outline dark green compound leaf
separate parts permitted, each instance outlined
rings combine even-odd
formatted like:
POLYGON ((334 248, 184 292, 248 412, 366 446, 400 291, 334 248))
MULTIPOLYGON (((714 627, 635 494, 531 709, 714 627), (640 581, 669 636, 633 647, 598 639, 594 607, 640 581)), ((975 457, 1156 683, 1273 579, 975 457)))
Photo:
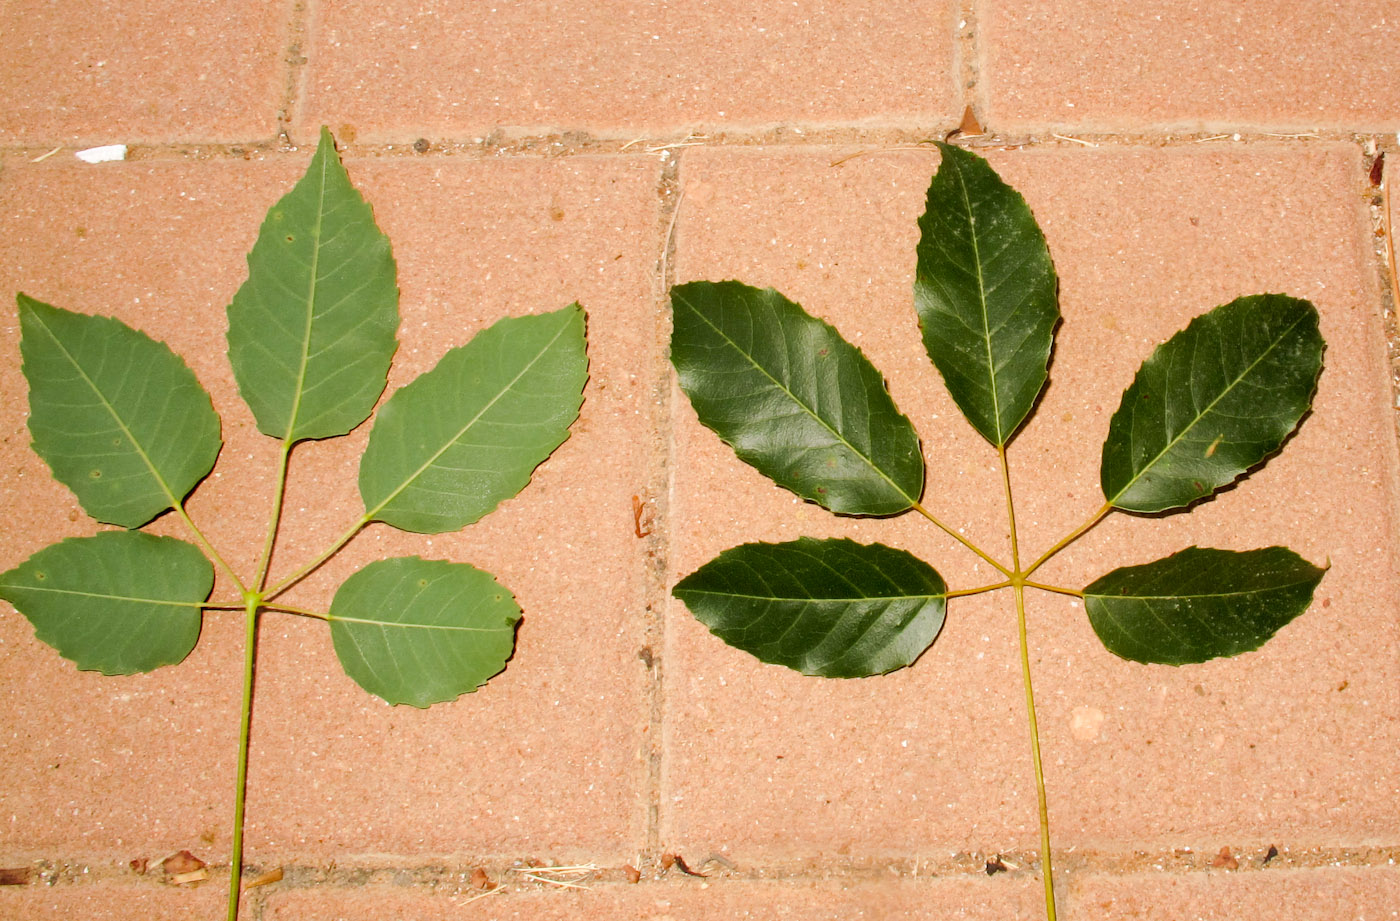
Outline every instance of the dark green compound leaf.
POLYGON ((344 435, 367 418, 385 387, 399 320, 395 264, 387 237, 376 227, 371 208, 351 184, 329 133, 323 129, 319 147, 301 181, 270 209, 248 258, 249 275, 228 308, 229 357, 242 396, 252 410, 260 432, 287 442, 344 435))
POLYGON ((84 315, 56 308, 20 294, 18 300, 24 375, 29 382, 30 416, 28 421, 34 448, 61 482, 73 491, 86 512, 100 521, 135 529, 179 503, 212 468, 221 448, 220 425, 209 397, 188 367, 171 349, 112 317, 84 315))
POLYGON ((0 576, 0 594, 33 623, 37 637, 82 669, 113 675, 133 674, 182 661, 197 644, 201 623, 200 605, 208 598, 214 579, 213 567, 197 548, 179 540, 132 531, 109 531, 83 538, 69 538, 40 551, 18 567, 0 576))
POLYGON ((906 552, 879 544, 862 545, 847 539, 803 539, 781 544, 752 543, 732 548, 680 581, 672 591, 719 639, 768 663, 783 665, 808 675, 842 678, 875 676, 909 665, 933 643, 945 620, 947 584, 933 568, 906 552))
POLYGON ((1316 310, 1310 302, 1274 293, 1239 298, 1198 317, 1145 360, 1112 419, 1102 455, 1101 485, 1108 502, 1117 508, 1138 512, 1155 512, 1185 506, 1230 483, 1278 449, 1310 408, 1322 364, 1323 344, 1316 310))
POLYGON ((394 393, 379 412, 360 466, 359 485, 369 518, 406 530, 424 533, 454 531, 476 521, 526 486, 534 469, 565 440, 581 406, 587 367, 584 311, 576 304, 548 314, 503 319, 474 337, 467 345, 448 351, 435 368, 394 393))
POLYGON ((860 351, 831 327, 773 289, 759 289, 731 281, 717 283, 700 281, 677 286, 671 292, 674 322, 670 356, 680 383, 703 423, 734 448, 738 457, 784 487, 835 512, 852 515, 892 515, 911 509, 923 492, 924 466, 917 435, 908 419, 897 410, 880 375, 860 351))
POLYGON ((1324 572, 1285 547, 1272 547, 1244 552, 1192 547, 1150 564, 1117 569, 1095 581, 1084 590, 1085 606, 1094 630, 1110 651, 1124 658, 1140 662, 1178 665, 1203 662, 1256 649, 1308 608, 1324 572))
POLYGON ((477 688, 503 670, 513 651, 516 626, 522 614, 512 594, 489 574, 466 564, 409 557, 375 561, 350 577, 336 593, 329 616, 334 648, 347 674, 363 688, 392 704, 406 703, 419 708, 454 699, 477 688))
POLYGON ((998 447, 1008 443, 1032 409, 1046 379, 1054 329, 1059 320, 1056 277, 1044 237, 1023 197, 1003 182, 982 158, 956 147, 940 143, 942 162, 928 190, 926 209, 919 221, 922 236, 917 247, 915 297, 925 348, 962 413, 983 437, 998 447))

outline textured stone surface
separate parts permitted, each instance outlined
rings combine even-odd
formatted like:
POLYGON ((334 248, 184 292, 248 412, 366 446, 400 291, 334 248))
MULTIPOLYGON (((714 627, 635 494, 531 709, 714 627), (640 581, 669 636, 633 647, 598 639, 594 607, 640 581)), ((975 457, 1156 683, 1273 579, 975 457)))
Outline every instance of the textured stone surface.
POLYGON ((1089 875, 1066 889, 1073 918, 1146 921, 1252 921, 1256 919, 1297 919, 1301 921, 1367 921, 1400 918, 1400 874, 1393 868, 1332 867, 1319 869, 1237 873, 1218 871, 1179 877, 1089 875))
POLYGON ((1123 131, 1143 130, 1232 131, 1241 126, 1272 130, 1395 130, 1400 119, 1400 19, 1389 5, 1355 0, 1263 0, 1246 3, 1208 3, 1186 0, 1127 5, 1106 0, 1069 4, 1047 4, 1032 0, 980 4, 982 92, 990 122, 997 130, 1057 127, 1068 130, 1123 131))
POLYGON ((0 34, 6 35, 6 58, 0 77, 0 144, 164 143, 196 140, 235 141, 272 136, 284 91, 283 48, 287 41, 290 10, 286 5, 245 3, 229 0, 193 4, 162 0, 135 4, 106 0, 78 0, 59 4, 37 0, 17 0, 0 7, 0 34))
POLYGON ((956 119, 959 109, 954 64, 954 3, 865 0, 826 5, 717 2, 678 5, 652 0, 564 0, 541 7, 502 3, 486 6, 394 1, 370 6, 331 4, 320 7, 305 80, 305 101, 299 121, 307 131, 318 124, 349 125, 363 138, 461 137, 487 134, 498 126, 618 134, 791 123, 890 123, 922 126, 956 119))
POLYGON ((271 897, 267 921, 329 921, 340 918, 374 921, 424 916, 445 919, 536 919, 540 921, 633 918, 643 921, 746 919, 757 921, 836 921, 841 918, 897 921, 936 917, 969 921, 995 921, 1015 917, 1033 917, 1039 893, 1033 879, 900 880, 888 882, 804 883, 683 880, 624 887, 613 885, 585 891, 520 890, 513 887, 486 897, 466 886, 446 887, 432 895, 395 891, 289 892, 271 897))

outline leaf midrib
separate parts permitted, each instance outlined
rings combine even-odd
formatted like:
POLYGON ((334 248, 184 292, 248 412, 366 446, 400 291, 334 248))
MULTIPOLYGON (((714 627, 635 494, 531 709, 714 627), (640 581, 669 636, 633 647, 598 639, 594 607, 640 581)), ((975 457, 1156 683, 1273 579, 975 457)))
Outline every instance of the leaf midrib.
POLYGON ((307 294, 303 338, 297 378, 286 432, 282 440, 286 444, 291 442, 296 431, 300 407, 304 394, 306 376, 309 363, 314 314, 315 299, 319 278, 318 274, 322 232, 324 223, 326 190, 326 173, 330 157, 322 157, 315 222, 312 232, 313 243, 307 294))
POLYGON ((966 180, 960 167, 955 163, 954 173, 968 217, 969 237, 972 248, 983 327, 983 341, 986 353, 987 372, 989 376, 994 425, 997 438, 997 447, 1003 446, 1006 440, 1002 428, 997 381, 997 374, 992 344, 986 285, 980 253, 977 228, 966 180))
POLYGON ((1227 395, 1266 358, 1279 347, 1285 337, 1307 318, 1306 312, 1300 314, 1296 321, 1278 334, 1270 345, 1226 387, 1183 429, 1109 500, 1109 505, 1116 505, 1117 501, 1129 490, 1154 466, 1191 432, 1214 408, 1227 395))
POLYGON ((179 500, 154 463, 113 405, 105 396, 74 356, 50 328, 39 311, 30 307, 35 320, 50 338, 59 351, 68 361, 113 419, 143 462, 153 478, 167 497, 168 503, 167 508, 178 508, 179 500))
POLYGON ((43 593, 83 598, 91 598, 120 603, 182 607, 203 607, 205 602, 201 600, 193 602, 119 595, 28 585, 8 584, 0 585, 0 590, 4 590, 43 593))
POLYGON ((682 588, 678 590, 689 595, 742 600, 789 603, 823 603, 827 604, 867 602, 889 602, 915 600, 928 601, 947 597, 947 593, 886 595, 847 597, 794 597, 733 592, 726 592, 703 589, 688 589, 682 588))
POLYGON ((868 456, 850 442, 824 419, 758 362, 736 342, 728 336, 685 297, 683 293, 677 292, 676 296, 678 300, 711 329, 736 352, 744 358, 779 390, 785 394, 811 417, 817 421, 841 443, 862 460, 912 506, 917 504, 917 498, 912 496, 893 480, 868 456))
POLYGON ((537 354, 489 401, 448 440, 372 510, 367 510, 363 520, 374 520, 376 516, 426 471, 435 465, 436 461, 453 446, 491 409, 546 355, 569 328, 573 319, 572 313, 564 321, 551 339, 541 347, 537 354))
POLYGON ((1274 584, 1264 587, 1232 591, 1194 594, 1190 593, 1183 593, 1167 595, 1153 594, 1117 594, 1086 592, 1086 597, 1108 600, 1145 601, 1173 601, 1222 598, 1236 598, 1282 591, 1308 584, 1310 580, 1302 579, 1295 581, 1274 584))
POLYGON ((506 626, 495 628, 459 626, 384 621, 367 618, 348 617, 330 614, 327 620, 335 622, 362 624, 389 628, 438 630, 456 632, 491 633, 505 632, 511 626, 506 626))

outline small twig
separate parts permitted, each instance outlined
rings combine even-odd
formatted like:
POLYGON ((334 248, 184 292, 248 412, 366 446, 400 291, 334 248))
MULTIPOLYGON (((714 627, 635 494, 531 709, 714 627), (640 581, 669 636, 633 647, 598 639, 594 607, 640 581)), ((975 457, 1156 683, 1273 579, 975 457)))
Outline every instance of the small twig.
POLYGON ((566 888, 585 890, 591 888, 574 881, 550 878, 556 875, 570 875, 578 878, 582 878, 594 873, 599 869, 595 864, 561 867, 513 867, 510 871, 518 873, 527 878, 540 883, 566 888))
POLYGON ((1278 138, 1316 138, 1320 135, 1315 131, 1311 132, 1297 133, 1288 134, 1264 133, 1264 136, 1278 138))
POLYGON ((669 265, 669 254, 674 241, 674 234, 680 209, 685 197, 685 189, 683 186, 679 191, 671 214, 663 244, 660 268, 661 281, 663 288, 667 288, 671 283, 668 275, 669 265))
POLYGON ((482 891, 462 900, 460 904, 467 904, 505 891, 505 887, 501 886, 496 887, 482 891))
POLYGON ((635 536, 639 539, 645 538, 653 533, 651 527, 643 528, 642 521, 645 510, 645 503, 636 495, 631 496, 634 519, 634 530, 635 536))
POLYGON ((60 152, 63 148, 59 146, 31 160, 31 163, 39 163, 60 152))
POLYGON ((1381 185, 1382 191, 1382 217, 1383 227, 1386 243, 1386 250, 1392 297, 1392 309, 1400 312, 1400 279, 1397 275, 1397 270, 1391 216, 1390 177, 1385 175, 1386 170, 1382 175, 1381 185))
POLYGON ((1055 133, 1051 136, 1060 140, 1076 143, 1087 147, 1094 148, 1099 146, 1095 143, 1078 138, 1055 133))
POLYGON ((850 160, 863 156, 881 153, 900 151, 929 150, 936 149, 931 146, 932 142, 922 142, 917 145, 907 145, 887 147, 858 151, 831 162, 829 166, 833 167, 841 165, 850 160))
POLYGON ((707 135, 693 135, 688 136, 682 141, 648 147, 646 149, 646 153, 655 153, 673 149, 695 146, 704 146, 704 141, 708 139, 707 135))
POLYGON ((1227 134, 1221 134, 1197 139, 1196 143, 1201 143, 1229 138, 1231 136, 1227 134))

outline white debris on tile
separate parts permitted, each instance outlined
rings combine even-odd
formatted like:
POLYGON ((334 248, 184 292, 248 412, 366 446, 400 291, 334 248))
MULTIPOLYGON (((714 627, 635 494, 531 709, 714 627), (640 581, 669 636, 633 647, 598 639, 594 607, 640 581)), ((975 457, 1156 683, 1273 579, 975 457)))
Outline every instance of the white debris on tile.
POLYGON ((75 156, 86 163, 97 163, 119 161, 124 160, 127 152, 127 146, 123 144, 114 144, 95 147, 74 152, 75 156))

